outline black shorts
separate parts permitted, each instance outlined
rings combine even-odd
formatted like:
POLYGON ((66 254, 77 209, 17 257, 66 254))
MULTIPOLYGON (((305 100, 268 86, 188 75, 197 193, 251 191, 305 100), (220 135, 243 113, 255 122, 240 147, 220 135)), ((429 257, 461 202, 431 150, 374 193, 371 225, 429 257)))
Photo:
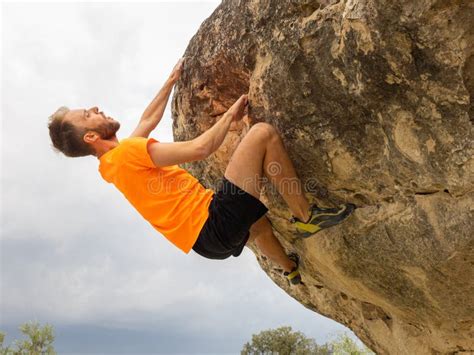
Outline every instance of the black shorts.
POLYGON ((192 249, 201 256, 211 259, 225 259, 231 256, 238 257, 241 253, 250 236, 249 227, 263 216, 268 210, 266 206, 258 199, 232 183, 223 177, 221 187, 214 194, 208 209, 209 215, 201 230, 197 240, 192 249))

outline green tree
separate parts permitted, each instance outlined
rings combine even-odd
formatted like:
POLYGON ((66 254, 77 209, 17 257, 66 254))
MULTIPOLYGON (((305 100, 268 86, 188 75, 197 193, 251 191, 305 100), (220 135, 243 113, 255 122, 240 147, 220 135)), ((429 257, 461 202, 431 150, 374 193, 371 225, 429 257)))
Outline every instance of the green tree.
POLYGON ((252 335, 252 339, 251 343, 247 342, 241 351, 241 355, 257 354, 262 355, 274 354, 285 355, 325 355, 330 354, 329 350, 327 346, 318 346, 314 339, 308 338, 301 332, 292 332, 292 329, 289 325, 275 329, 266 330, 256 334, 252 335))
POLYGON ((20 325, 19 330, 29 339, 19 340, 14 341, 15 350, 9 347, 3 348, 3 342, 5 337, 5 333, 0 332, 0 355, 57 355, 52 345, 54 338, 53 327, 50 325, 46 325, 42 327, 36 322, 31 322, 20 325))
POLYGON ((356 342, 346 333, 339 334, 335 339, 329 342, 329 347, 331 348, 333 355, 370 355, 375 354, 371 350, 364 345, 363 344, 361 349, 356 342))
POLYGON ((6 348, 3 347, 3 342, 6 334, 2 332, 0 332, 0 353, 1 355, 8 354, 9 349, 8 347, 6 348))

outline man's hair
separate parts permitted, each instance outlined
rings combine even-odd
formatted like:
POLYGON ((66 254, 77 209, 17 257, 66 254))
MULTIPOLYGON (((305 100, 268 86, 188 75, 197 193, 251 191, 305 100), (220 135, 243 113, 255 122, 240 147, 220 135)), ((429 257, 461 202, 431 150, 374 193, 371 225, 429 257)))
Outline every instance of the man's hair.
POLYGON ((65 106, 61 106, 54 114, 49 117, 48 128, 50 137, 52 141, 52 146, 55 151, 60 152, 69 157, 81 157, 95 154, 95 152, 91 145, 84 142, 83 137, 87 130, 83 128, 74 126, 72 123, 64 119, 66 114, 70 109, 65 106))

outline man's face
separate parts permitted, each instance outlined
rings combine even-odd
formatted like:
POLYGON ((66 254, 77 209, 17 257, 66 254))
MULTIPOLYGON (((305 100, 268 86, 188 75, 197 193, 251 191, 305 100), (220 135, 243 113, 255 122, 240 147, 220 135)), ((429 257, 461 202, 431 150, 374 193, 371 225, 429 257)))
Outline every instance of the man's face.
POLYGON ((93 107, 89 109, 82 109, 72 110, 68 112, 66 116, 68 120, 76 126, 85 128, 91 131, 96 131, 100 135, 101 139, 108 140, 114 137, 116 133, 120 127, 120 123, 112 118, 106 116, 98 110, 98 107, 93 107))

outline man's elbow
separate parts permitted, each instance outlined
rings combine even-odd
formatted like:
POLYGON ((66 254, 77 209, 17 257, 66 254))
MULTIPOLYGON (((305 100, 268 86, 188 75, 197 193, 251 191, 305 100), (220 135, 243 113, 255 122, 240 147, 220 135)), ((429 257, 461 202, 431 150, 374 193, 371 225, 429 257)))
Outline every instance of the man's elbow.
POLYGON ((208 146, 202 144, 196 143, 196 149, 195 147, 196 157, 197 159, 195 160, 203 160, 208 158, 208 156, 212 154, 212 152, 208 146))

